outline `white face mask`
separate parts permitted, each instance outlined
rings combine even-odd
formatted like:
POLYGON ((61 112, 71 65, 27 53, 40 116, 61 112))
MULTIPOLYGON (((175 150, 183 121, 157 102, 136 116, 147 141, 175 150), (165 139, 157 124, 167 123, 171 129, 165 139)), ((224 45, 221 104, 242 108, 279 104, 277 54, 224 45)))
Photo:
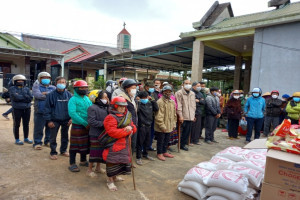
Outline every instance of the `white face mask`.
POLYGON ((240 93, 240 97, 243 97, 245 95, 241 94, 240 93))
POLYGON ((134 97, 136 94, 137 90, 135 89, 131 89, 130 92, 132 97, 134 97))
POLYGON ((107 104, 107 100, 105 99, 99 99, 101 100, 103 104, 107 104))
POLYGON ((278 95, 272 95, 272 98, 277 99, 278 97, 278 95))
POLYGON ((217 93, 217 96, 220 97, 222 95, 219 93, 217 93))
POLYGON ((239 96, 232 96, 236 99, 239 99, 239 96))
POLYGON ((185 84, 187 85, 184 85, 184 87, 186 90, 190 90, 192 87, 193 86, 189 84, 185 84))

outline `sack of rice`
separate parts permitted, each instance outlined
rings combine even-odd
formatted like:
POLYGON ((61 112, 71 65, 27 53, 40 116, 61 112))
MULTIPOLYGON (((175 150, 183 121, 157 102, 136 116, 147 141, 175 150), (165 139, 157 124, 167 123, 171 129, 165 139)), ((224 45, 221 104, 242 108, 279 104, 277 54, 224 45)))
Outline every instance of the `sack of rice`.
POLYGON ((250 154, 250 150, 239 148, 241 147, 229 147, 220 152, 216 154, 216 156, 220 156, 231 160, 236 162, 240 161, 245 160, 244 155, 248 154, 249 152, 250 154))
POLYGON ((264 161, 260 161, 246 160, 247 161, 242 161, 232 164, 234 165, 238 165, 247 167, 253 169, 257 170, 263 173, 265 173, 265 163, 264 161))
POLYGON ((228 170, 231 170, 242 174, 246 177, 247 177, 249 182, 257 188, 261 185, 262 180, 264 176, 264 174, 260 171, 243 166, 239 165, 230 165, 228 168, 228 170))
POLYGON ((187 188, 178 187, 178 189, 179 191, 184 193, 198 200, 201 200, 202 199, 194 190, 187 188))
POLYGON ((209 187, 206 193, 207 198, 209 195, 209 197, 216 196, 220 196, 226 199, 231 200, 243 200, 245 199, 245 195, 241 194, 225 189, 217 187, 209 187))
POLYGON ((187 173, 184 178, 184 180, 189 181, 193 181, 197 182, 201 184, 203 184, 203 180, 205 177, 209 177, 211 176, 213 172, 212 171, 208 171, 208 170, 197 167, 194 167, 190 169, 187 173))
POLYGON ((204 185, 194 181, 188 181, 182 180, 178 185, 178 187, 190 189, 197 193, 197 195, 201 198, 205 198, 205 194, 207 190, 207 186, 204 185))

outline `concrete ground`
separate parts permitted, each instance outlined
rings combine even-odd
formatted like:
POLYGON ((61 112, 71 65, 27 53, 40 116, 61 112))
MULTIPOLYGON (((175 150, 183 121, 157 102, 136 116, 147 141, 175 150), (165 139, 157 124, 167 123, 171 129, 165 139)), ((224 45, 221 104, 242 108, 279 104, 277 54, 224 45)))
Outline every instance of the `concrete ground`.
MULTIPOLYGON (((13 129, 12 127, 13 123, 12 116, 9 114, 10 120, 7 120, 0 115, 0 199, 29 200, 42 199, 51 200, 62 199, 67 200, 71 199, 75 200, 80 199, 112 199, 121 200, 125 199, 136 200, 155 200, 170 199, 174 200, 193 199, 177 190, 177 184, 181 181, 188 170, 200 162, 209 160, 216 153, 230 146, 244 146, 244 138, 237 140, 232 140, 226 139, 227 134, 218 129, 215 133, 215 138, 220 143, 211 145, 205 144, 191 147, 188 152, 183 151, 174 153, 175 157, 164 162, 157 160, 152 162, 144 160, 144 166, 138 166, 134 171, 137 189, 136 192, 133 188, 132 176, 123 176, 126 181, 117 183, 118 191, 114 192, 110 192, 106 186, 106 176, 102 174, 95 178, 90 178, 85 175, 86 167, 80 167, 81 171, 78 173, 71 173, 68 169, 68 158, 60 156, 58 160, 54 161, 49 159, 50 148, 44 146, 41 151, 33 150, 32 145, 26 144, 20 146, 14 145, 13 129)), ((1 114, 11 107, 6 105, 1 102, 0 109, 1 114)), ((30 133, 29 137, 33 139, 33 114, 30 123, 30 133)), ((22 129, 20 129, 20 139, 23 139, 22 129)), ((150 152, 150 155, 155 156, 155 152, 150 152)))

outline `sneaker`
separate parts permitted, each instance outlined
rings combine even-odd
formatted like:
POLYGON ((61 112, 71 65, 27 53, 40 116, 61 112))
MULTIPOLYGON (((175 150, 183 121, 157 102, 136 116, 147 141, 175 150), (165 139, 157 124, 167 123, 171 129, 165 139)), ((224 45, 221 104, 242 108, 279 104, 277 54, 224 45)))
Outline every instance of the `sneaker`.
POLYGON ((152 151, 156 151, 156 148, 151 147, 147 150, 152 151))
POLYGON ((189 150, 185 145, 184 147, 181 147, 179 148, 185 151, 188 151, 189 150))
POLYGON ((24 142, 28 144, 32 144, 34 142, 28 138, 26 138, 25 137, 24 142))
POLYGON ((15 144, 19 145, 23 145, 24 144, 21 140, 17 139, 16 138, 15 144))
POLYGON ((137 159, 136 162, 138 165, 143 165, 142 160, 141 159, 137 159))
POLYGON ((9 119, 8 115, 2 114, 2 115, 5 119, 9 120, 9 119))
POLYGON ((152 157, 147 155, 148 156, 143 156, 144 158, 150 160, 151 161, 155 161, 155 158, 152 157))
POLYGON ((163 156, 166 157, 170 158, 174 158, 174 156, 168 153, 164 153, 163 156))

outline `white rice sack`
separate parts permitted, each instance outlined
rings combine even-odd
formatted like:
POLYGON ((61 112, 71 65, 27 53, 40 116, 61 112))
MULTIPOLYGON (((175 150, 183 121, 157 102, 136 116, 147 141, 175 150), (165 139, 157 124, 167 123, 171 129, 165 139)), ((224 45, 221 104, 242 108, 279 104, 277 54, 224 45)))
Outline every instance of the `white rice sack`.
POLYGON ((229 163, 230 164, 235 163, 235 162, 227 158, 215 155, 216 156, 213 156, 209 162, 211 162, 215 164, 225 163, 229 163))
POLYGON ((188 181, 182 180, 178 185, 178 187, 190 189, 196 192, 199 197, 201 198, 205 198, 205 195, 207 190, 207 186, 204 185, 194 181, 188 181))
POLYGON ((207 162, 202 162, 196 165, 197 167, 205 169, 209 171, 214 171, 218 170, 217 168, 217 164, 211 163, 213 162, 205 161, 207 162))
POLYGON ((206 193, 206 196, 211 196, 209 197, 216 196, 220 196, 226 198, 224 199, 233 200, 245 200, 245 196, 244 194, 240 194, 232 191, 226 190, 228 189, 224 189, 217 187, 209 187, 206 193))
POLYGON ((179 191, 184 193, 198 200, 202 200, 201 199, 195 191, 191 189, 187 188, 178 187, 178 189, 179 191))
POLYGON ((247 200, 251 200, 255 198, 254 195, 257 194, 257 191, 251 188, 249 188, 247 189, 246 198, 247 200))
POLYGON ((245 160, 244 158, 244 160, 260 161, 266 162, 266 155, 262 154, 264 153, 249 152, 248 154, 244 155, 245 160))
POLYGON ((265 162, 263 161, 259 161, 248 160, 244 161, 241 161, 234 164, 232 165, 238 165, 247 167, 253 169, 257 170, 263 173, 264 175, 265 171, 265 162))
POLYGON ((218 196, 214 195, 216 196, 211 196, 208 198, 206 199, 209 200, 229 200, 227 198, 220 196, 218 196))
POLYGON ((245 194, 247 191, 248 183, 248 179, 242 174, 237 172, 226 170, 219 170, 215 172, 210 176, 204 177, 203 182, 206 185, 210 187, 217 187, 225 189, 231 191, 241 194, 245 194))
POLYGON ((213 172, 209 171, 208 170, 197 167, 194 167, 190 169, 187 173, 184 178, 184 180, 189 181, 193 181, 197 182, 201 184, 203 184, 203 180, 205 177, 209 177, 211 176, 213 172))
POLYGON ((215 155, 218 156, 219 156, 230 159, 231 160, 236 162, 240 161, 245 160, 244 155, 248 154, 249 152, 250 154, 250 150, 239 148, 241 147, 229 147, 220 152, 215 155))
POLYGON ((264 176, 262 172, 254 169, 249 168, 244 166, 238 165, 230 165, 228 168, 228 170, 231 170, 242 174, 246 177, 248 178, 249 183, 250 183, 256 187, 259 187, 261 183, 264 176))

